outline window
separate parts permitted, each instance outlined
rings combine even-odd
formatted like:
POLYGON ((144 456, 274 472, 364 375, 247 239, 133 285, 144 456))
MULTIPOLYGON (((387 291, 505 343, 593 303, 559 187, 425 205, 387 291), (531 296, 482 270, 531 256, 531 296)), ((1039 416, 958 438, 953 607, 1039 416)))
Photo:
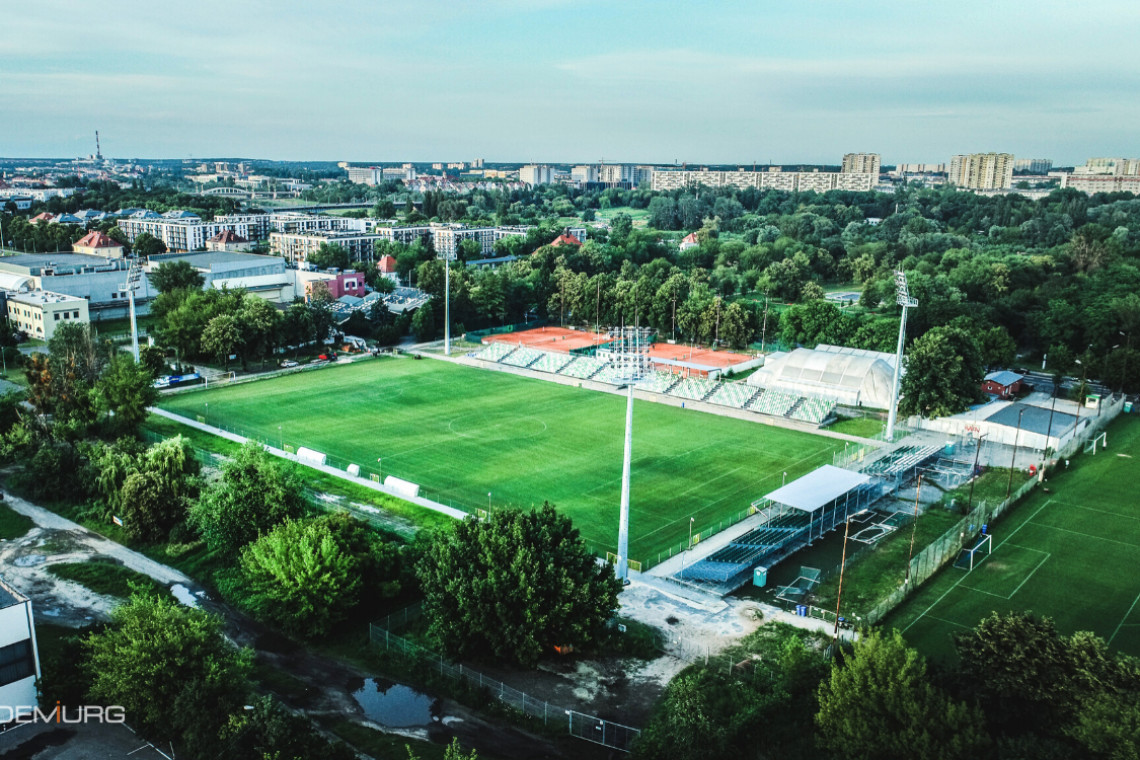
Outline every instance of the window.
POLYGON ((4 686, 35 675, 35 665, 30 638, 25 640, 0 648, 0 686, 4 686))
POLYGON ((74 313, 73 311, 73 318, 78 319, 79 319, 79 311, 75 311, 74 313))
POLYGON ((59 321, 60 317, 60 313, 58 312, 57 311, 54 315, 55 321, 59 321))

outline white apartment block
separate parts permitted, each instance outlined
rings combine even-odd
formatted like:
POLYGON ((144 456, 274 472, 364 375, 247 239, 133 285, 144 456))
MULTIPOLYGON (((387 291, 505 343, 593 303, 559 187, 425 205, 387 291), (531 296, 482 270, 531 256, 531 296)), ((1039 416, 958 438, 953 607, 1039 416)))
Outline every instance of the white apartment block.
POLYGON ((789 191, 807 191, 826 192, 830 190, 871 191, 878 182, 878 174, 866 173, 820 172, 784 172, 774 168, 764 172, 752 171, 712 171, 702 170, 653 170, 651 186, 654 191, 664 191, 684 189, 702 185, 709 187, 725 187, 769 189, 789 191))
POLYGON ((1014 155, 1006 153, 977 153, 954 155, 951 160, 948 173, 948 183, 964 188, 986 190, 1011 188, 1014 165, 1014 155))
POLYGON ((5 722, 12 720, 8 713, 19 707, 31 708, 37 705, 36 680, 41 676, 31 603, 28 598, 0 580, 0 708, 5 708, 0 719, 5 722))
POLYGON ((946 173, 948 166, 944 163, 901 163, 895 166, 894 175, 917 174, 939 174, 946 173))
POLYGON ((1140 159, 1112 158, 1093 158, 1087 160, 1084 166, 1074 167, 1073 174, 1085 176, 1092 175, 1127 176, 1135 176, 1140 175, 1140 159))
POLYGON ((877 176, 881 173, 881 155, 876 153, 850 153, 843 155, 841 173, 856 173, 860 174, 867 173, 877 176))
POLYGON ((439 256, 451 260, 456 259, 460 243, 465 240, 474 240, 480 244, 480 256, 484 258, 492 256, 494 243, 498 238, 496 234, 497 228, 490 227, 482 228, 468 228, 461 225, 448 225, 434 224, 432 228, 432 237, 435 250, 439 256))
POLYGON ((532 165, 522 166, 519 171, 519 175, 520 181, 529 185, 534 186, 542 184, 548 184, 553 182, 555 173, 552 167, 545 165, 532 165))
POLYGON ((318 215, 295 212, 278 212, 267 214, 224 215, 207 222, 192 214, 177 217, 144 211, 119 220, 118 225, 132 243, 143 232, 163 241, 169 251, 186 251, 203 250, 210 239, 221 232, 229 230, 250 241, 264 240, 274 231, 287 233, 341 231, 364 231, 363 220, 327 215, 318 215))
POLYGON ((351 261, 370 261, 374 258, 375 242, 384 239, 381 235, 350 232, 311 232, 281 233, 275 232, 270 234, 269 241, 271 254, 282 257, 295 266, 306 262, 310 254, 318 250, 322 244, 336 244, 345 249, 351 261))
POLYGON ((42 290, 34 290, 27 292, 9 292, 6 297, 7 313, 10 324, 32 338, 47 341, 53 337, 56 327, 61 324, 76 323, 89 323, 88 301, 84 298, 42 290))
POLYGON ((1052 169, 1052 160, 1048 159, 1016 159, 1014 162, 1014 171, 1025 171, 1035 175, 1045 175, 1052 169))
POLYGON ((1060 187, 1078 190, 1091 195, 1103 192, 1129 192, 1140 196, 1140 175, 1089 174, 1063 173, 1060 177, 1060 187))
POLYGON ((373 186, 379 184, 382 179, 382 170, 376 167, 350 167, 346 168, 348 181, 352 183, 373 186))

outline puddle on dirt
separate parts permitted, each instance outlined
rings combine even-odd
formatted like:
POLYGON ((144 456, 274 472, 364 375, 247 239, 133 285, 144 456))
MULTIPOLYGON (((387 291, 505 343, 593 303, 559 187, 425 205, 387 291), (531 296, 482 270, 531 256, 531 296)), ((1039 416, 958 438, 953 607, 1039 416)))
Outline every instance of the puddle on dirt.
POLYGON ((46 558, 44 555, 36 554, 28 554, 17 558, 12 561, 12 564, 19 567, 32 567, 44 563, 46 558))
POLYGON ((198 600, 188 588, 181 584, 174 584, 170 590, 173 596, 184 606, 196 608, 199 607, 198 600))
POLYGON ((363 686, 352 693, 353 697, 361 707, 367 717, 377 723, 390 728, 405 728, 429 725, 440 720, 440 701, 419 692, 407 686, 370 678, 363 681, 363 686))

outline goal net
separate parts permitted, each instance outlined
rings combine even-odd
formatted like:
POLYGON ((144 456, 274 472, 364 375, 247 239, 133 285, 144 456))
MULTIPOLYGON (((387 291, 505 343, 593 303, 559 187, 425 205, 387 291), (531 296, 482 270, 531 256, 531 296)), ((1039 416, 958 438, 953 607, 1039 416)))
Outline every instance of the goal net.
POLYGON ((1106 432, 1102 432, 1093 436, 1086 444, 1084 451, 1096 455, 1098 444, 1102 449, 1106 447, 1107 437, 1106 432))
POLYGON ((968 572, 973 570, 976 564, 981 562, 985 557, 989 556, 992 548, 992 536, 988 534, 978 537, 970 547, 964 548, 960 551, 959 555, 954 564, 955 567, 965 570, 968 572))

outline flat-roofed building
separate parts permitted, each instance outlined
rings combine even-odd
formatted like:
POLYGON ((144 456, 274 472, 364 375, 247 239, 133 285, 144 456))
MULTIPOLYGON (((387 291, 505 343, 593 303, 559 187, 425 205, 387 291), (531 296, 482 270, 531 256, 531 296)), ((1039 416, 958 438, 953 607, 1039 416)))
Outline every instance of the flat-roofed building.
MULTIPOLYGON (((0 258, 0 274, 5 273, 27 281, 28 288, 69 295, 84 299, 87 303, 91 317, 97 320, 124 317, 128 314, 128 298, 125 288, 130 260, 122 258, 108 258, 86 254, 57 252, 41 254, 21 254, 0 258)), ((135 291, 136 310, 141 314, 149 313, 149 303, 158 294, 145 275, 135 291)))
POLYGON ((9 723, 8 713, 19 707, 30 709, 38 705, 36 682, 41 675, 31 602, 26 596, 0 580, 0 707, 8 708, 0 719, 9 723))
POLYGON ((872 174, 878 176, 881 172, 881 155, 876 153, 848 153, 843 156, 841 170, 842 173, 872 174))
POLYGON ((1011 188, 1014 166, 1014 155, 1007 153, 976 153, 955 155, 951 160, 948 173, 948 183, 963 188, 985 190, 1011 188))
POLYGON ((837 189, 860 191, 871 191, 878 182, 878 175, 871 173, 851 173, 812 171, 808 172, 784 172, 775 166, 766 171, 714 171, 706 169, 692 170, 682 170, 670 169, 653 171, 651 184, 654 191, 678 190, 700 186, 770 189, 789 191, 807 191, 824 192, 837 189))
POLYGON ((374 256, 374 246, 377 241, 384 239, 381 235, 374 233, 361 233, 334 231, 328 232, 271 233, 269 240, 271 254, 282 257, 293 265, 300 266, 306 264, 308 257, 323 245, 338 245, 347 251, 350 261, 371 261, 374 256))
POLYGON ((287 268, 284 259, 278 256, 220 251, 203 251, 177 254, 162 254, 149 257, 143 270, 149 271, 165 262, 186 261, 203 276, 205 289, 240 288, 273 303, 290 303, 297 294, 295 271, 287 268))
POLYGON ((47 341, 53 337, 56 328, 61 324, 80 323, 84 324, 89 323, 88 303, 85 299, 69 295, 41 290, 9 293, 6 298, 7 311, 9 322, 13 327, 32 338, 47 341))

